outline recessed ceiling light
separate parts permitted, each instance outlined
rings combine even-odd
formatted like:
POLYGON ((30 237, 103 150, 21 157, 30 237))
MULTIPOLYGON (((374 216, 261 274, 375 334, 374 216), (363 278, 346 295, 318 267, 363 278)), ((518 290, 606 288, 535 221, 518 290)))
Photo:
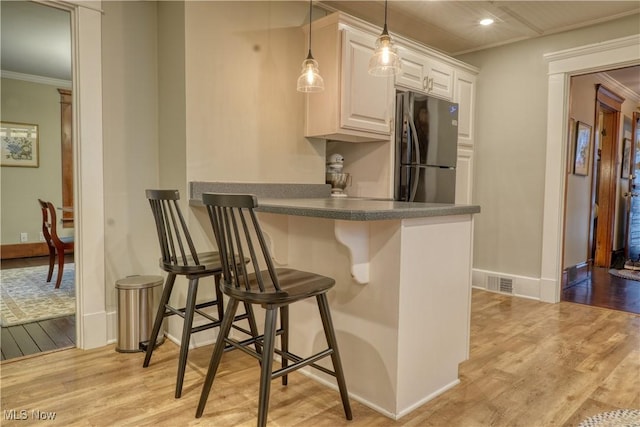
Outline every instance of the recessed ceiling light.
POLYGON ((486 26, 490 25, 494 23, 494 20, 490 18, 484 18, 486 19, 482 19, 479 23, 484 26, 486 26))

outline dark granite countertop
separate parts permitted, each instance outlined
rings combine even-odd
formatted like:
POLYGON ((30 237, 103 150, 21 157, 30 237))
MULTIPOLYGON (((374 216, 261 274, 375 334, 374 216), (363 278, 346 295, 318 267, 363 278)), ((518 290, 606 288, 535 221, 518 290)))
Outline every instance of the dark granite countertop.
POLYGON ((329 198, 330 186, 326 185, 304 184, 224 183, 192 182, 190 186, 190 206, 202 206, 202 194, 206 192, 235 193, 255 194, 258 198, 259 206, 256 211, 270 213, 356 221, 369 221, 459 215, 480 213, 480 207, 476 205, 463 205, 403 202, 381 199, 359 198, 329 198))
POLYGON ((330 198, 282 199, 259 198, 259 206, 256 211, 271 213, 356 221, 369 221, 428 217, 473 214, 480 212, 480 207, 475 205, 458 205, 427 203, 416 203, 364 198, 330 198))

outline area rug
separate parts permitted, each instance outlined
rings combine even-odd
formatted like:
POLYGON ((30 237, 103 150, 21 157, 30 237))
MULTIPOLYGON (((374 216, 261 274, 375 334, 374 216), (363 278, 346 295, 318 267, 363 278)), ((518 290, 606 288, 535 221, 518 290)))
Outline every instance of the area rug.
POLYGON ((588 418, 580 423, 578 427, 640 427, 640 410, 632 409, 623 409, 601 413, 588 418))
POLYGON ((634 270, 622 269, 618 270, 614 269, 610 269, 608 274, 618 277, 631 280, 640 281, 640 271, 638 270, 634 270))
POLYGON ((0 323, 4 327, 65 316, 75 313, 75 267, 73 263, 65 264, 60 288, 55 289, 55 280, 57 273, 57 266, 54 270, 52 281, 47 284, 46 279, 49 265, 26 268, 0 270, 0 323))

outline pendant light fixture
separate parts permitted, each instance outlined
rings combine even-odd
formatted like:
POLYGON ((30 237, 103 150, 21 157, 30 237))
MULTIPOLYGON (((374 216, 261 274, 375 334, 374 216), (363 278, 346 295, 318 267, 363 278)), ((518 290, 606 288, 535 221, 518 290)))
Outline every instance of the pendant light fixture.
POLYGON ((401 62, 387 29, 387 0, 385 0, 385 8, 384 25, 382 33, 376 41, 374 53, 369 62, 369 73, 376 76, 392 76, 400 73, 401 67, 401 62))
POLYGON ((324 83, 323 79, 320 75, 317 61, 313 57, 311 51, 312 0, 309 0, 309 49, 308 54, 302 65, 302 72, 297 81, 297 90, 300 92, 320 92, 324 90, 324 83))

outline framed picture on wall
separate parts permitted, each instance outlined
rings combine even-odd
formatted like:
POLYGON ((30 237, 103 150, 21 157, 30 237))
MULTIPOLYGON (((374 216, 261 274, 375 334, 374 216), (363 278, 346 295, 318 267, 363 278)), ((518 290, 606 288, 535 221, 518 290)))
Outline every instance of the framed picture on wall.
POLYGON ((621 177, 628 179, 630 174, 631 162, 630 158, 631 156, 631 140, 628 138, 624 138, 623 141, 622 166, 621 164, 621 177))
POLYGON ((0 122, 0 139, 1 149, 0 166, 29 167, 39 167, 39 136, 38 125, 32 124, 0 122))
POLYGON ((591 149, 591 126, 578 121, 575 137, 574 173, 576 175, 580 175, 584 176, 588 175, 589 158, 591 149))

